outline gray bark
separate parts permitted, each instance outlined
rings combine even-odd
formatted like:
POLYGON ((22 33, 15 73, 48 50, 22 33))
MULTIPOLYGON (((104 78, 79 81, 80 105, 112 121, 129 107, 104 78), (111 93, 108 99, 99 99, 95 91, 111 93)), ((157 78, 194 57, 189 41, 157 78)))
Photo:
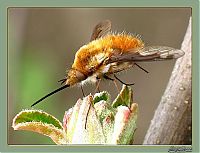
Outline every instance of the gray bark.
POLYGON ((192 106, 191 77, 191 17, 189 23, 181 48, 185 52, 184 56, 176 61, 173 71, 166 89, 156 110, 155 113, 145 137, 143 144, 191 144, 192 138, 192 106))

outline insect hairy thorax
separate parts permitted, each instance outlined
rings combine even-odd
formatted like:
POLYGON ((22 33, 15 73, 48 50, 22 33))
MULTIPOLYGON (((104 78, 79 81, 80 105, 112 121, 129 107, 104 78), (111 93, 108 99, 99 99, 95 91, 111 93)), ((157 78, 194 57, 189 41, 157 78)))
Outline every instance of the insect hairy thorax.
MULTIPOLYGON (((100 76, 106 73, 110 71, 108 70, 113 70, 112 66, 116 67, 114 69, 119 66, 119 69, 121 65, 127 65, 127 63, 120 63, 122 64, 117 63, 109 64, 105 64, 105 61, 114 55, 120 55, 131 51, 129 49, 137 48, 141 48, 145 45, 144 44, 141 39, 138 38, 132 35, 128 35, 123 33, 124 34, 109 34, 102 38, 100 38, 89 43, 89 44, 85 45, 78 50, 75 56, 74 62, 72 66, 72 71, 74 70, 78 71, 88 77, 90 77, 93 75, 96 77, 102 77, 100 76)), ((71 73, 68 73, 68 79, 67 83, 73 84, 69 82, 75 82, 75 80, 79 81, 83 81, 81 79, 77 79, 78 76, 74 75, 72 77, 71 73)), ((135 50, 131 50, 132 52, 135 50)))

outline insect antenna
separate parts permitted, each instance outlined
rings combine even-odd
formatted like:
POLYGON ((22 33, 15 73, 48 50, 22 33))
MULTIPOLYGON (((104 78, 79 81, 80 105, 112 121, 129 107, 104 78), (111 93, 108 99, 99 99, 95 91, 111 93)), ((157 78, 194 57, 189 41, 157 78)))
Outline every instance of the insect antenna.
MULTIPOLYGON (((114 73, 115 79, 111 78, 108 76, 106 75, 102 76, 106 79, 113 81, 114 84, 119 94, 120 92, 120 91, 116 81, 116 79, 118 80, 120 79, 117 79, 115 75, 114 73)), ((120 94, 121 99, 124 100, 123 96, 120 94)), ((122 83, 121 79, 120 82, 122 83)), ((123 82, 123 84, 124 84, 124 83, 123 82)))
POLYGON ((131 84, 126 83, 121 80, 114 74, 114 77, 120 82, 125 85, 130 86, 134 85, 134 83, 129 83, 131 84))
POLYGON ((67 84, 51 92, 45 96, 38 100, 36 102, 31 105, 31 107, 32 107, 40 102, 50 96, 66 88, 70 86, 70 85, 67 84))
POLYGON ((103 76, 105 79, 113 81, 114 85, 115 85, 117 90, 119 91, 117 92, 120 92, 119 88, 116 82, 116 79, 111 78, 108 76, 104 74, 103 76))
POLYGON ((67 79, 65 78, 60 80, 57 82, 61 82, 61 86, 67 79))
POLYGON ((134 63, 137 67, 144 71, 144 72, 149 73, 149 72, 136 63, 134 63))

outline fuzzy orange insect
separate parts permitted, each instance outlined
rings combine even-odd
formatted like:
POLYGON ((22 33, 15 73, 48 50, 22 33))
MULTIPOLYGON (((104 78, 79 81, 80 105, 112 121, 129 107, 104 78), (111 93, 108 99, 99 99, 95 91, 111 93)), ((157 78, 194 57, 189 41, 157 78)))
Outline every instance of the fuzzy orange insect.
POLYGON ((144 43, 140 39, 136 37, 131 35, 121 34, 113 35, 115 34, 108 34, 108 35, 102 38, 95 40, 84 46, 80 48, 77 52, 75 56, 75 59, 71 69, 68 74, 68 78, 66 83, 70 85, 71 86, 83 80, 88 81, 96 82, 96 77, 101 78, 103 74, 110 74, 115 72, 122 68, 124 65, 128 66, 127 63, 120 63, 105 64, 105 61, 111 57, 115 55, 121 55, 129 53, 133 53, 137 50, 133 50, 133 48, 140 48, 144 47, 144 43))
POLYGON ((124 33, 118 34, 113 34, 110 32, 111 28, 111 23, 109 20, 105 20, 96 25, 93 31, 91 38, 91 42, 86 45, 82 46, 77 52, 75 56, 74 62, 65 79, 62 80, 65 85, 48 94, 37 101, 31 106, 33 106, 51 95, 65 88, 78 84, 78 83, 83 84, 86 82, 97 82, 98 79, 104 78, 123 70, 131 67, 136 64, 136 62, 148 61, 152 61, 172 59, 178 58, 184 55, 184 51, 164 46, 148 46, 146 47, 140 37, 129 34, 124 33))

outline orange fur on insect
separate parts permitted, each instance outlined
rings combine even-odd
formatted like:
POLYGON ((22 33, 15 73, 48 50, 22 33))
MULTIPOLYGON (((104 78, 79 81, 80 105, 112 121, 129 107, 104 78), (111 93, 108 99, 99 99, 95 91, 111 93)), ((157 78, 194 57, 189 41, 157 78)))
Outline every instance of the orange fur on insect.
MULTIPOLYGON (((81 47, 77 52, 75 56, 74 62, 71 69, 68 74, 68 83, 72 85, 79 81, 75 72, 76 71, 81 72, 83 75, 88 77, 100 69, 104 66, 103 63, 104 61, 113 55, 119 55, 124 54, 131 51, 130 50, 131 49, 138 48, 145 46, 142 40, 136 36, 124 34, 109 34, 99 39, 93 41, 81 47)), ((134 51, 135 50, 131 50, 132 51, 134 51)))

